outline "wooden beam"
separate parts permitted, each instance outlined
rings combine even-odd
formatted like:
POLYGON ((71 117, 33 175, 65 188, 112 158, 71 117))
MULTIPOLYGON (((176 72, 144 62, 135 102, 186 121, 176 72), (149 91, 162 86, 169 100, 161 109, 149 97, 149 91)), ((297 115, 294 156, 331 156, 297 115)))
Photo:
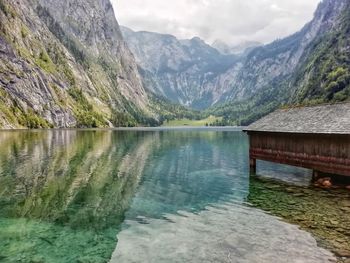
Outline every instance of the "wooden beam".
POLYGON ((295 154, 295 153, 279 151, 263 149, 254 149, 254 148, 250 150, 250 159, 256 159, 295 166, 314 170, 325 173, 337 174, 346 176, 350 176, 350 165, 349 161, 341 158, 337 158, 324 156, 315 156, 304 154, 295 154))

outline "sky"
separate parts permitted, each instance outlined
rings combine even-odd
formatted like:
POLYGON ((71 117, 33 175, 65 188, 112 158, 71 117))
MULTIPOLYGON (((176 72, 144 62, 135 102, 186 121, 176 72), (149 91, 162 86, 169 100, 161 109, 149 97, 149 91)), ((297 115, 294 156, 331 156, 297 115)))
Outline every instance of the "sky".
POLYGON ((302 28, 302 26, 312 19, 315 10, 320 0, 111 0, 119 23, 136 31, 148 31, 174 35, 181 39, 188 39, 197 36, 203 39, 210 44, 216 40, 220 40, 232 45, 240 44, 249 41, 256 41, 264 43, 268 43, 296 32, 302 28))

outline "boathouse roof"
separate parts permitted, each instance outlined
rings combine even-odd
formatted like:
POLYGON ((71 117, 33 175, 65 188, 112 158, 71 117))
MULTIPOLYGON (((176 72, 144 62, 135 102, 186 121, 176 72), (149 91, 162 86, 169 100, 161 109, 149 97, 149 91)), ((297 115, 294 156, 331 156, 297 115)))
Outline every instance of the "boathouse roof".
POLYGON ((246 128, 245 131, 277 132, 284 133, 303 133, 326 134, 350 134, 350 102, 346 103, 330 104, 325 105, 304 107, 298 107, 286 109, 280 109, 264 117, 246 128))

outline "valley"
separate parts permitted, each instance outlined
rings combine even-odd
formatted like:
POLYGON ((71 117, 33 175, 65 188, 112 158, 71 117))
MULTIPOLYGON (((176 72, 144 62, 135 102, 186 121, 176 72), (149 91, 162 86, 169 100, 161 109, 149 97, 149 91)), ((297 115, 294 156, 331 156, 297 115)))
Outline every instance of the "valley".
POLYGON ((53 1, 18 1, 0 0, 0 95, 0 128, 42 128, 148 126, 158 126, 170 120, 203 120, 212 115, 220 120, 220 125, 247 125, 278 108, 346 101, 350 96, 350 81, 349 4, 347 0, 322 1, 315 12, 314 18, 297 33, 266 45, 256 42, 245 43, 238 47, 230 47, 217 41, 211 46, 197 36, 191 39, 179 39, 171 35, 143 31, 137 32, 118 24, 110 0, 88 1, 85 8, 69 8, 74 4, 79 4, 81 0, 70 0, 60 4, 53 1), (94 19, 88 16, 89 11, 95 14, 94 19))
POLYGON ((163 126, 168 127, 172 127, 187 126, 194 127, 217 126, 221 126, 220 123, 222 122, 222 118, 213 116, 214 115, 210 115, 210 116, 204 119, 198 120, 184 119, 180 119, 172 120, 164 122, 163 126))

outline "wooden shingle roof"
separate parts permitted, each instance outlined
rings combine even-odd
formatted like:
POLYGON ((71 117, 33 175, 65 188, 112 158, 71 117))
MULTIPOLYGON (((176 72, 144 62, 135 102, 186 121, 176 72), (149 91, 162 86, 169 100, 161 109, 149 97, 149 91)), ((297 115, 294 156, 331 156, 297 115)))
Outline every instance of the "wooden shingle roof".
POLYGON ((266 116, 246 128, 245 131, 279 132, 286 133, 304 133, 327 134, 350 134, 350 103, 338 103, 340 104, 314 106, 310 107, 304 107, 278 110, 266 116))

